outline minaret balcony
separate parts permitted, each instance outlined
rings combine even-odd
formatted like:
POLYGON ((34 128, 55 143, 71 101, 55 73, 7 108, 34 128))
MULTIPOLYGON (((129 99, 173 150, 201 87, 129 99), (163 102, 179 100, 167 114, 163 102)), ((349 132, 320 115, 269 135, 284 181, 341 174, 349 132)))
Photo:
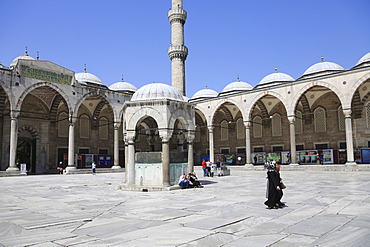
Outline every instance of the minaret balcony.
POLYGON ((177 8, 179 9, 173 9, 169 10, 168 15, 169 20, 172 25, 172 22, 178 22, 185 23, 185 21, 187 17, 187 12, 181 8, 177 8))
POLYGON ((186 59, 186 58, 188 54, 188 48, 186 46, 182 45, 171 45, 168 50, 168 54, 171 60, 174 58, 179 58, 186 59))

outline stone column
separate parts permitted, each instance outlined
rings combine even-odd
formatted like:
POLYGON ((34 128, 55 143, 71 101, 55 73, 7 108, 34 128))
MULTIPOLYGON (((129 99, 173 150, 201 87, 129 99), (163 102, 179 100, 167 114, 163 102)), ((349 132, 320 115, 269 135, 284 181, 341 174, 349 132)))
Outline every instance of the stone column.
POLYGON ((11 121, 10 140, 10 145, 9 162, 9 166, 6 170, 6 172, 15 172, 19 171, 19 169, 16 164, 16 155, 17 147, 18 127, 18 116, 15 114, 11 113, 11 121))
POLYGON ((119 123, 115 123, 114 126, 114 165, 110 168, 113 169, 117 169, 121 168, 119 164, 119 128, 120 124, 119 123))
POLYGON ((169 138, 166 136, 161 136, 162 142, 162 173, 163 177, 162 184, 164 186, 170 186, 170 161, 169 142, 169 138))
POLYGON ((212 126, 208 126, 209 134, 209 146, 210 156, 210 160, 213 164, 214 162, 214 137, 213 133, 214 127, 212 126))
POLYGON ((67 165, 66 170, 67 174, 68 172, 76 169, 76 165, 74 163, 74 147, 75 149, 74 142, 74 130, 76 119, 76 118, 71 115, 69 117, 69 133, 68 152, 68 167, 67 165))
POLYGON ((127 177, 126 184, 128 186, 135 186, 135 146, 134 137, 135 133, 131 133, 131 135, 128 135, 127 140, 128 138, 128 162, 126 165, 125 172, 126 170, 126 179, 127 177))
POLYGON ((251 145, 250 134, 250 130, 252 126, 250 121, 246 121, 248 122, 244 122, 246 133, 245 137, 246 139, 246 149, 245 147, 246 153, 246 161, 245 166, 253 167, 253 165, 251 161, 251 145))
POLYGON ((289 116, 288 118, 289 122, 290 132, 290 157, 291 161, 290 165, 298 165, 297 161, 296 160, 296 147, 295 130, 295 117, 293 116, 289 116))
POLYGON ((189 172, 194 172, 194 157, 193 142, 195 138, 195 133, 193 132, 194 133, 189 132, 189 134, 187 138, 188 144, 188 166, 189 172))
POLYGON ((125 157, 124 161, 125 173, 125 182, 129 181, 128 180, 127 173, 128 175, 128 158, 129 154, 128 149, 128 142, 127 135, 128 134, 124 133, 124 151, 125 157))
POLYGON ((352 130, 352 120, 351 116, 352 112, 351 109, 343 109, 343 113, 345 117, 346 138, 347 156, 347 161, 345 165, 357 165, 354 159, 353 137, 352 130))

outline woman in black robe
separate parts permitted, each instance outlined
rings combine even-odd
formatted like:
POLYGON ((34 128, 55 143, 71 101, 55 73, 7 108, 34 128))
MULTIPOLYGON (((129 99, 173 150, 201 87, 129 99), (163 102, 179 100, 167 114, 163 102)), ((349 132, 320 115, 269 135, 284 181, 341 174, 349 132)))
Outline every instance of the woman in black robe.
POLYGON ((276 169, 275 164, 271 164, 268 166, 267 177, 268 181, 267 186, 267 196, 266 196, 268 199, 264 204, 268 206, 268 209, 276 209, 281 207, 282 206, 280 201, 283 195, 282 189, 280 187, 280 175, 278 171, 276 169))

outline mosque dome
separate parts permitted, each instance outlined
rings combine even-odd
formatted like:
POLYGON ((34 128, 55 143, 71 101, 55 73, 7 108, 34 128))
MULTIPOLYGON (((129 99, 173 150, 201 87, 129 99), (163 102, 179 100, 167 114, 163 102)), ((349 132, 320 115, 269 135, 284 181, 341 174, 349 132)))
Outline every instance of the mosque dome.
POLYGON ((21 59, 28 60, 35 60, 35 59, 28 55, 28 52, 26 48, 25 54, 21 56, 16 57, 12 62, 10 65, 10 68, 14 68, 17 64, 19 62, 17 61, 21 59))
POLYGON ((356 66, 366 62, 370 62, 370 52, 366 54, 356 63, 356 66))
POLYGON ((144 86, 138 89, 133 95, 131 99, 131 101, 151 100, 160 99, 169 99, 179 101, 184 101, 183 96, 180 94, 181 93, 171 86, 163 83, 152 83, 144 86))
POLYGON ((122 81, 114 83, 110 86, 109 87, 110 90, 117 91, 125 91, 136 92, 137 90, 137 88, 133 85, 130 83, 122 81))
POLYGON ((200 90, 193 95, 192 99, 201 98, 208 98, 217 97, 218 95, 219 94, 215 91, 211 89, 206 88, 201 90, 200 90))
POLYGON ((258 86, 271 83, 274 82, 283 82, 294 81, 294 78, 287 74, 275 71, 275 72, 270 74, 266 76, 259 82, 258 86))
POLYGON ((103 82, 96 76, 90 73, 86 72, 82 72, 80 73, 76 73, 75 76, 76 80, 80 83, 82 84, 91 83, 96 84, 103 85, 103 82))
POLYGON ((344 70, 344 68, 337 64, 332 62, 326 62, 322 61, 320 62, 315 64, 310 67, 304 72, 303 76, 310 75, 316 73, 324 72, 329 71, 340 71, 344 70))
POLYGON ((233 82, 227 85, 222 91, 223 92, 237 91, 252 90, 253 88, 254 87, 249 84, 238 80, 238 81, 233 82))
POLYGON ((84 67, 84 72, 78 73, 75 74, 75 79, 81 84, 94 84, 103 85, 103 82, 96 76, 90 73, 86 72, 86 63, 84 67))

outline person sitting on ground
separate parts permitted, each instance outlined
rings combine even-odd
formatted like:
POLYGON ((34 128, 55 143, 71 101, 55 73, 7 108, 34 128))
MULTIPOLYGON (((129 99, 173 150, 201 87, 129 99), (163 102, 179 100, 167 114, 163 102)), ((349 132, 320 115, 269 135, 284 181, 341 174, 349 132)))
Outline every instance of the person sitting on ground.
POLYGON ((190 173, 189 174, 189 187, 192 188, 203 188, 203 187, 200 182, 196 176, 196 173, 194 172, 190 173))
POLYGON ((178 184, 182 190, 183 189, 189 188, 189 176, 186 174, 182 174, 184 175, 180 176, 179 182, 178 184))

